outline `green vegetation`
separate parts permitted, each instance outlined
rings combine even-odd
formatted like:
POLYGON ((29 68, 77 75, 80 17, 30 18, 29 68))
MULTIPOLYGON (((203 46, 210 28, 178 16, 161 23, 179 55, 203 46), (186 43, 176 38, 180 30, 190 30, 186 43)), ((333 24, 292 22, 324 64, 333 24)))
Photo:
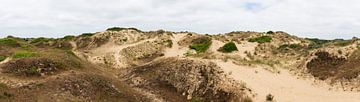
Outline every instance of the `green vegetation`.
POLYGON ((90 37, 94 35, 94 33, 84 33, 79 36, 81 37, 90 37))
POLYGON ((34 57, 38 56, 38 54, 33 52, 30 52, 25 51, 21 52, 17 52, 11 57, 16 58, 23 58, 34 57))
POLYGON ((75 38, 75 36, 71 35, 66 35, 68 36, 64 36, 64 37, 60 39, 67 41, 71 40, 75 38))
POLYGON ((268 31, 268 32, 265 33, 267 34, 276 34, 272 31, 268 31))
POLYGON ((312 43, 308 45, 308 49, 314 49, 323 47, 325 44, 331 42, 330 40, 325 40, 314 38, 306 38, 306 40, 308 40, 312 42, 312 43))
POLYGON ((221 52, 229 53, 233 51, 238 51, 238 48, 237 48, 235 43, 233 42, 229 42, 227 43, 222 47, 221 47, 217 50, 221 52))
POLYGON ((277 49, 285 49, 289 48, 292 49, 296 49, 301 48, 301 45, 299 44, 284 44, 278 47, 280 48, 277 49))
POLYGON ((341 47, 349 45, 352 43, 352 40, 345 40, 341 39, 339 40, 335 40, 335 44, 333 45, 337 46, 341 46, 341 47))
POLYGON ((15 39, 11 38, 4 38, 0 39, 0 45, 9 46, 15 47, 20 45, 18 43, 15 39))
POLYGON ((1 56, 0 54, 0 62, 4 61, 7 57, 5 56, 1 56))
POLYGON ((210 38, 208 37, 202 37, 200 38, 195 39, 192 41, 192 45, 189 46, 190 49, 194 49, 197 53, 201 53, 204 52, 210 47, 211 43, 212 43, 210 38))
POLYGON ((38 38, 33 39, 29 42, 32 43, 48 42, 54 40, 53 38, 48 38, 40 37, 38 38))
POLYGON ((26 70, 26 72, 25 73, 29 75, 40 75, 41 74, 39 70, 37 69, 39 68, 33 67, 29 68, 31 69, 26 70))
POLYGON ((251 42, 255 42, 262 43, 271 42, 272 40, 273 39, 269 36, 263 36, 259 37, 251 38, 247 41, 251 42))
POLYGON ((111 27, 113 28, 109 28, 105 31, 116 31, 129 30, 127 29, 134 30, 139 32, 143 32, 141 30, 134 28, 129 28, 115 27, 111 27))

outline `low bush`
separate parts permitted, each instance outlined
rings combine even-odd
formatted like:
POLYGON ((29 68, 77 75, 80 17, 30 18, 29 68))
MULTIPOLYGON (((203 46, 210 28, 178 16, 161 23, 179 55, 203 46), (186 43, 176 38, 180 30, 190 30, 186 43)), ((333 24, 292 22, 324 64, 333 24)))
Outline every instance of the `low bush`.
POLYGON ((0 62, 4 61, 7 57, 5 56, 1 56, 0 54, 0 62))
POLYGON ((223 47, 221 47, 217 50, 221 52, 229 53, 233 51, 238 51, 238 48, 237 48, 235 43, 233 42, 228 42, 230 43, 226 43, 223 47))
POLYGON ((30 40, 30 43, 35 43, 48 42, 53 40, 55 39, 51 38, 40 37, 38 38, 37 38, 30 40))
POLYGON ((79 36, 82 37, 90 37, 94 35, 94 33, 83 33, 79 36))
POLYGON ((211 43, 212 43, 210 38, 206 37, 201 37, 193 40, 191 45, 189 47, 190 49, 194 49, 197 53, 201 53, 204 52, 210 47, 211 43))
POLYGON ((276 34, 272 31, 268 31, 268 32, 265 33, 267 34, 276 34))
POLYGON ((0 39, 0 45, 6 46, 10 46, 15 47, 20 46, 20 45, 15 39, 11 38, 4 38, 0 39))
POLYGON ((66 35, 68 36, 64 36, 64 37, 60 39, 68 41, 74 39, 76 37, 72 35, 66 35))
POLYGON ((271 42, 272 40, 273 39, 269 36, 262 36, 260 37, 251 38, 247 41, 251 42, 264 43, 271 42))
POLYGON ((131 29, 129 30, 134 30, 139 32, 143 32, 141 30, 134 28, 129 28, 115 27, 111 27, 113 28, 109 28, 105 31, 117 31, 128 30, 131 29))

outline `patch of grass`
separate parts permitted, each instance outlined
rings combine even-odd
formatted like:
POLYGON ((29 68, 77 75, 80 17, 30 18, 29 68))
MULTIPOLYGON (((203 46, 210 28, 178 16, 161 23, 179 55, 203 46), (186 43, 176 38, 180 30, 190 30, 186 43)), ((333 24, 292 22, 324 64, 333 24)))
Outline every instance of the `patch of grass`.
POLYGON ((269 36, 261 36, 259 37, 251 38, 247 41, 252 42, 265 43, 273 41, 271 40, 273 39, 269 36))
POLYGON ((53 40, 55 39, 51 38, 40 37, 38 38, 33 39, 29 42, 32 43, 48 42, 53 40))
POLYGON ((277 49, 287 49, 285 48, 296 49, 301 48, 301 45, 299 44, 284 44, 278 47, 280 48, 277 49))
POLYGON ((311 41, 311 44, 308 45, 308 49, 315 49, 323 47, 324 45, 332 41, 330 40, 325 40, 314 38, 307 38, 305 39, 311 41))
POLYGON ((82 37, 90 37, 96 34, 92 33, 83 33, 79 36, 82 37))
POLYGON ((233 51, 238 51, 238 48, 237 48, 235 43, 233 42, 229 42, 227 43, 222 47, 219 48, 218 51, 226 53, 229 53, 233 51))
POLYGON ((268 32, 265 33, 267 34, 276 34, 272 31, 268 31, 268 32))
POLYGON ((68 36, 64 36, 64 37, 60 39, 67 41, 71 40, 75 38, 75 36, 71 35, 66 35, 68 36))
POLYGON ((128 30, 131 29, 129 30, 134 30, 139 32, 143 32, 141 30, 134 28, 129 28, 115 27, 111 27, 113 28, 109 28, 105 31, 117 31, 128 30))
POLYGON ((29 75, 40 75, 40 70, 39 72, 38 68, 34 67, 29 68, 31 69, 26 70, 26 72, 25 73, 29 75))
POLYGON ((202 53, 204 52, 210 47, 211 43, 212 43, 210 38, 206 37, 202 37, 200 38, 195 39, 192 41, 192 45, 189 46, 190 49, 194 49, 197 53, 202 53))
POLYGON ((335 41, 334 45, 336 46, 340 46, 341 47, 350 45, 352 42, 352 40, 337 40, 339 41, 335 41))
POLYGON ((34 57, 38 56, 38 54, 34 52, 29 52, 23 51, 25 52, 17 52, 11 57, 16 58, 23 58, 34 57))
POLYGON ((15 39, 11 38, 3 38, 1 39, 0 40, 0 45, 10 46, 15 47, 20 45, 18 43, 15 39))
POLYGON ((0 62, 4 61, 7 57, 5 56, 1 56, 0 54, 0 62))

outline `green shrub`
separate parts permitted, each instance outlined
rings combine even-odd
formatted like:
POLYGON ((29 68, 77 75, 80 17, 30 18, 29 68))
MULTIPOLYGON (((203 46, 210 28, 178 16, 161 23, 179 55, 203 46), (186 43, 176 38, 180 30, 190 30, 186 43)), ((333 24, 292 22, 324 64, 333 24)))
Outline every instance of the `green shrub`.
POLYGON ((139 32, 143 32, 141 30, 134 28, 129 28, 115 27, 111 27, 113 28, 109 28, 105 31, 117 31, 128 30, 131 29, 129 30, 134 30, 139 32))
POLYGON ((197 53, 201 53, 204 52, 210 47, 211 43, 211 39, 207 37, 203 37, 195 39, 192 41, 192 45, 189 46, 190 49, 194 49, 197 53))
POLYGON ((24 58, 31 57, 35 57, 39 54, 32 52, 17 52, 11 57, 16 58, 24 58))
POLYGON ((90 37, 94 35, 94 33, 83 33, 79 36, 82 37, 90 37))
POLYGON ((259 37, 251 38, 250 37, 249 42, 255 42, 262 43, 271 42, 272 40, 273 39, 269 36, 263 36, 259 37))
POLYGON ((64 36, 64 37, 60 39, 68 41, 74 39, 76 37, 72 35, 66 35, 68 36, 64 36))
POLYGON ((234 51, 238 51, 238 48, 237 48, 235 43, 234 42, 231 42, 227 43, 222 47, 219 48, 218 51, 228 53, 234 51))
POLYGON ((31 43, 35 43, 44 42, 48 42, 53 40, 55 39, 51 38, 40 37, 38 38, 33 39, 29 42, 31 43))
POLYGON ((0 45, 11 46, 15 47, 21 45, 19 44, 18 43, 15 39, 11 38, 3 38, 1 39, 0 40, 0 45))
POLYGON ((5 56, 0 56, 0 62, 4 61, 7 57, 5 56))
POLYGON ((267 34, 276 34, 272 31, 268 31, 268 32, 265 33, 267 34))
POLYGON ((307 38, 305 39, 311 41, 311 44, 308 45, 308 49, 313 49, 320 48, 324 46, 324 44, 326 44, 332 41, 330 40, 325 40, 314 38, 307 38))
POLYGON ((351 44, 353 42, 350 40, 338 40, 340 41, 335 41, 335 44, 333 45, 338 46, 346 46, 351 44))

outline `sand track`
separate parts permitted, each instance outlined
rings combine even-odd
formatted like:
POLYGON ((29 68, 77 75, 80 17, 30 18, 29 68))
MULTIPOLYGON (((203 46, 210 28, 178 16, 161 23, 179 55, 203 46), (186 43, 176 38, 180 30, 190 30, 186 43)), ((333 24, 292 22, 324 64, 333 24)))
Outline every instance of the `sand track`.
POLYGON ((282 69, 280 74, 270 72, 262 68, 254 68, 246 66, 239 66, 234 64, 230 61, 228 62, 218 61, 214 61, 227 73, 231 73, 230 76, 239 81, 245 82, 247 86, 253 90, 253 92, 257 94, 255 97, 255 102, 262 102, 266 100, 266 95, 270 94, 274 95, 277 102, 360 102, 360 93, 356 92, 341 91, 329 90, 329 86, 325 84, 315 85, 312 80, 299 79, 292 75, 286 70, 282 69))

